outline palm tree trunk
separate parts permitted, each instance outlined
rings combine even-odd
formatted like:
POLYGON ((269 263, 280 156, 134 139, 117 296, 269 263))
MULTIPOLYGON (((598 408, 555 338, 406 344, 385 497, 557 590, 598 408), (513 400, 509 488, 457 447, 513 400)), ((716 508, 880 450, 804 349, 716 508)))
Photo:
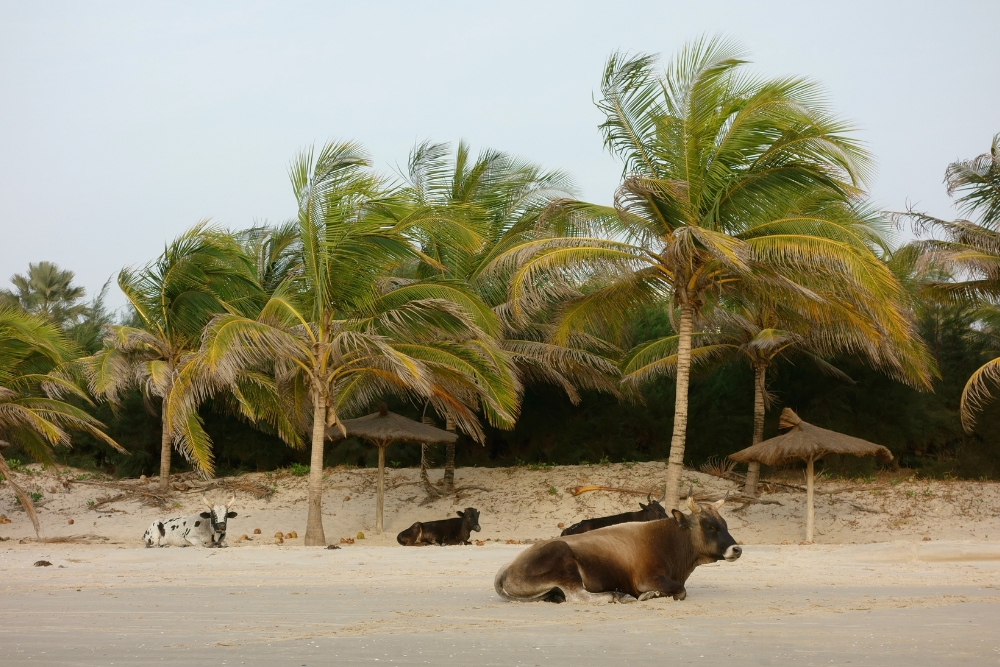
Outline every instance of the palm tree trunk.
MULTIPOLYGON (((442 482, 443 492, 451 494, 454 490, 455 468, 455 442, 446 443, 445 469, 442 482)), ((450 432, 454 432, 456 427, 453 419, 448 417, 446 421, 446 429, 450 432)))
POLYGON ((675 408, 671 443, 668 462, 665 497, 665 509, 679 508, 680 485, 683 466, 687 422, 688 418, 688 392, 691 358, 691 351, 693 324, 693 306, 682 302, 679 329, 675 408))
POLYGON ((163 415, 161 419, 162 424, 161 429, 161 453, 160 468, 159 487, 160 491, 165 493, 169 491, 169 480, 171 464, 172 444, 172 432, 166 420, 166 405, 167 399, 164 397, 162 411, 163 415))
POLYGON ((384 490, 385 486, 384 480, 385 474, 384 468, 385 458, 385 452, 387 443, 380 443, 378 446, 378 467, 377 490, 376 516, 375 529, 377 536, 383 533, 384 490))
MULTIPOLYGON (((763 438, 765 411, 765 387, 766 365, 756 365, 755 370, 754 427, 751 446, 759 444, 763 438)), ((744 491, 745 495, 752 497, 757 497, 760 468, 760 462, 750 462, 748 467, 744 491)))
POLYGON ((305 546, 326 546, 325 536, 322 519, 322 503, 323 461, 326 420, 326 397, 318 390, 314 398, 314 413, 309 481, 308 486, 308 505, 307 526, 304 541, 305 546))

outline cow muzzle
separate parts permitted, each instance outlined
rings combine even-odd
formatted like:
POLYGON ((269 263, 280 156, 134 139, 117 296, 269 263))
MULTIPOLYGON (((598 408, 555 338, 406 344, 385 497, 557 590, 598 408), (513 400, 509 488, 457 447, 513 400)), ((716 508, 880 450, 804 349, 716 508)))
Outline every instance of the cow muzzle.
POLYGON ((728 562, 732 562, 740 558, 742 554, 742 548, 737 545, 732 545, 726 549, 724 555, 724 559, 728 562))
POLYGON ((477 524, 472 527, 472 530, 479 532, 481 531, 481 528, 479 524, 477 524))

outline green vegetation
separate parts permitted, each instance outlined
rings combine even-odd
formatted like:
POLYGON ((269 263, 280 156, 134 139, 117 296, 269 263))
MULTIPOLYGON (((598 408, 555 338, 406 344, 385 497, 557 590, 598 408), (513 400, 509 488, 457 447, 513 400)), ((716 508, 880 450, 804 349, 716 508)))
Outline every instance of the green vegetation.
MULTIPOLYGON (((913 210, 895 216, 922 235, 914 243, 894 246, 889 216, 873 209, 863 188, 872 160, 808 80, 755 78, 739 48, 722 40, 701 40, 686 47, 662 69, 654 57, 613 55, 607 62, 598 99, 605 145, 625 165, 613 207, 577 201, 568 177, 498 151, 426 142, 415 146, 399 179, 378 173, 358 143, 336 142, 302 152, 291 164, 290 221, 232 231, 201 222, 169 244, 160 257, 116 277, 129 305, 114 315, 105 308, 107 286, 89 303, 71 272, 47 262, 32 263, 0 297, 0 438, 9 444, 0 474, 29 474, 21 461, 60 462, 122 477, 158 473, 164 490, 176 467, 214 473, 267 469, 310 478, 306 545, 326 542, 321 518, 323 466, 376 466, 375 448, 343 434, 342 420, 368 413, 383 399, 395 412, 455 429, 463 438, 443 456, 446 469, 463 465, 514 465, 546 471, 557 465, 667 460, 668 504, 678 493, 681 467, 724 456, 777 433, 777 415, 786 404, 812 422, 886 445, 901 465, 926 477, 1000 478, 1000 417, 990 402, 1000 364, 1000 134, 988 153, 947 167, 946 185, 969 220, 943 221, 913 210)), ((825 472, 870 480, 876 463, 826 459, 825 472)), ((421 446, 396 442, 385 452, 392 467, 420 465, 421 446)))
POLYGON ((292 463, 287 469, 290 474, 294 476, 304 476, 309 474, 310 468, 309 466, 296 463, 292 463))

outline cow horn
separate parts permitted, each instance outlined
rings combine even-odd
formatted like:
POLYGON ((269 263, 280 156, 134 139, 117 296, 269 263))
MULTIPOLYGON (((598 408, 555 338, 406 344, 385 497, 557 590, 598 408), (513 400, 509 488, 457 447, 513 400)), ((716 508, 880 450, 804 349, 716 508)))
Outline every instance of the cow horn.
POLYGON ((207 499, 203 493, 202 499, 205 505, 211 510, 213 507, 209 501, 207 499))
POLYGON ((226 504, 226 508, 227 510, 231 508, 235 502, 236 500, 236 496, 234 492, 233 491, 230 501, 226 504))
POLYGON ((651 502, 651 492, 650 492, 648 493, 647 494, 647 504, 651 502))
POLYGON ((713 503, 713 507, 717 510, 721 509, 725 503, 727 499, 730 492, 727 489, 725 496, 721 499, 713 503))
POLYGON ((665 484, 663 492, 656 502, 661 503, 665 500, 666 494, 666 486, 665 484))
POLYGON ((691 509, 692 513, 696 513, 700 512, 700 508, 694 499, 693 494, 693 487, 689 487, 689 491, 687 501, 689 508, 691 509))

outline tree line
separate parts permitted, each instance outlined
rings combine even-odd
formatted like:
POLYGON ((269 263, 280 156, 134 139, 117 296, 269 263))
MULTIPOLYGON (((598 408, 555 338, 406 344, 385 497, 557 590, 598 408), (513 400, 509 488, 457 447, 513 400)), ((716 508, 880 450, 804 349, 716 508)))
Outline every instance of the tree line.
MULTIPOLYGON (((105 289, 89 303, 69 271, 41 261, 0 296, 0 432, 14 448, 42 462, 86 456, 126 473, 158 471, 165 491, 175 456, 206 476, 227 469, 309 462, 308 544, 324 543, 320 509, 323 463, 365 461, 359 444, 345 439, 326 447, 344 419, 366 413, 384 399, 410 415, 438 421, 484 447, 459 447, 458 454, 466 463, 667 459, 667 504, 677 503, 683 463, 724 455, 764 438, 779 402, 792 405, 813 421, 885 444, 913 465, 980 452, 979 474, 995 474, 996 431, 984 406, 1000 369, 994 342, 1000 249, 1000 153, 996 137, 988 154, 948 166, 945 182, 967 220, 944 221, 915 210, 889 214, 872 207, 865 190, 873 161, 846 123, 828 109, 816 84, 804 78, 765 78, 752 74, 741 47, 723 39, 701 39, 686 46, 663 68, 654 56, 615 54, 606 63, 598 97, 604 145, 624 166, 610 207, 579 200, 568 176, 500 152, 424 141, 411 151, 405 171, 394 178, 378 172, 360 144, 337 141, 302 151, 290 164, 293 216, 285 223, 232 230, 200 221, 147 264, 122 269, 116 280, 129 305, 121 315, 108 312, 105 289), (902 245, 893 242, 899 227, 913 228, 918 239, 902 245)), ((402 445, 389 455, 413 465, 418 453, 402 445)), ((750 469, 746 491, 755 493, 759 470, 750 469)))

